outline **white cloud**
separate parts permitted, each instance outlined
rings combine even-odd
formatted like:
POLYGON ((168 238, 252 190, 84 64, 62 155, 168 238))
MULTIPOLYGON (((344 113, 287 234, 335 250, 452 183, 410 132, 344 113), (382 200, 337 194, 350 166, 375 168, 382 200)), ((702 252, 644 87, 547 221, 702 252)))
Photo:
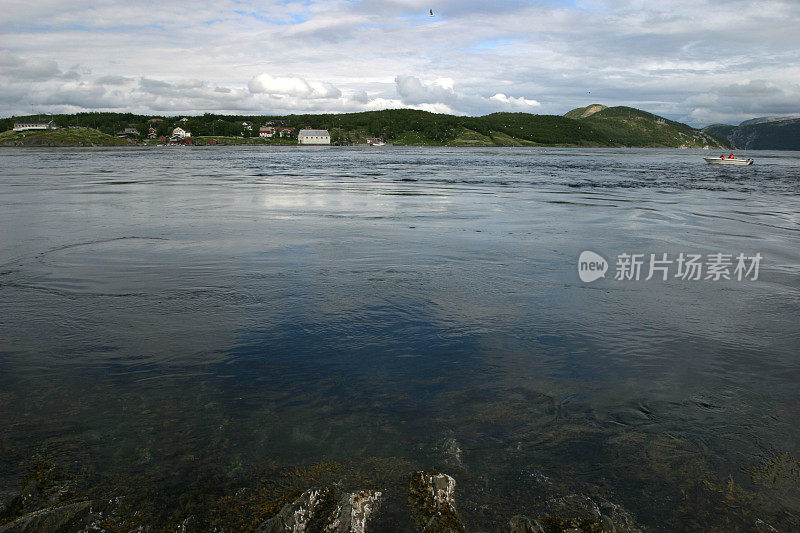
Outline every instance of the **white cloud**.
POLYGON ((779 86, 768 80, 755 79, 735 83, 713 89, 707 92, 696 94, 686 99, 685 105, 691 109, 688 121, 705 124, 719 122, 736 123, 741 122, 743 118, 752 118, 760 116, 786 116, 796 114, 800 100, 800 84, 779 86))
POLYGON ((657 3, 640 0, 588 0, 574 3, 458 0, 437 0, 436 17, 427 17, 428 4, 417 0, 348 0, 267 2, 252 0, 220 0, 187 8, 179 3, 106 1, 6 0, 0 13, 3 47, 0 51, 0 115, 73 109, 77 103, 93 108, 183 113, 246 110, 270 112, 353 111, 387 106, 435 109, 470 114, 507 110, 559 113, 593 102, 634 106, 701 125, 705 117, 724 115, 734 121, 800 106, 791 104, 800 75, 797 54, 796 20, 800 20, 800 3, 795 0, 674 0, 657 3), (84 83, 67 89, 62 104, 56 104, 64 82, 84 83), (728 89, 751 92, 749 96, 724 93, 728 89), (744 81, 770 80, 736 89, 744 81))
POLYGON ((422 109, 445 113, 466 114, 476 114, 495 111, 529 111, 541 105, 537 100, 520 97, 508 96, 502 93, 497 93, 488 98, 478 94, 457 92, 455 82, 452 78, 438 78, 428 84, 413 76, 403 75, 395 78, 397 92, 402 103, 422 109))
POLYGON ((522 97, 511 97, 501 93, 497 93, 490 98, 490 99, 512 107, 519 107, 523 108, 528 107, 528 108, 542 106, 539 101, 522 97))
POLYGON ((458 98, 454 90, 454 83, 452 79, 448 78, 440 78, 431 83, 426 84, 414 76, 404 75, 400 75, 395 78, 397 92, 403 103, 412 105, 445 103, 452 102, 458 98))
POLYGON ((317 81, 308 81, 299 77, 274 77, 266 73, 262 73, 250 80, 248 87, 251 93, 264 93, 272 95, 312 99, 337 98, 341 96, 341 91, 330 83, 317 81))

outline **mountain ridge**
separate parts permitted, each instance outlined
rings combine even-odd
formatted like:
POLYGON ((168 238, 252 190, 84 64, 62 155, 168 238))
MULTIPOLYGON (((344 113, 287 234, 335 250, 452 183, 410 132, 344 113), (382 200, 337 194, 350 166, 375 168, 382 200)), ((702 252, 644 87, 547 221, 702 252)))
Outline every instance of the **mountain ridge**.
POLYGON ((787 116, 785 117, 762 117, 748 120, 741 123, 737 126, 726 124, 714 124, 704 127, 702 131, 732 144, 737 149, 793 150, 800 150, 800 117, 787 116))

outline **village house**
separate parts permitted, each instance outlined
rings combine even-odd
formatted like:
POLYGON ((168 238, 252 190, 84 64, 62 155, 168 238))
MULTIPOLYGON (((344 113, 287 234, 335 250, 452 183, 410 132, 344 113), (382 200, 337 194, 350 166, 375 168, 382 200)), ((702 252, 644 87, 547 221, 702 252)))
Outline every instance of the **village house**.
POLYGON ((295 129, 294 127, 277 127, 276 130, 276 134, 277 132, 280 137, 288 137, 292 135, 294 133, 295 129))
POLYGON ((148 132, 148 138, 151 139, 156 139, 157 137, 157 128, 150 126, 148 132))
POLYGON ((130 125, 126 127, 122 130, 123 135, 131 135, 138 136, 139 134, 138 129, 134 126, 130 125))
POLYGON ((170 140, 173 141, 183 140, 191 137, 191 132, 185 130, 179 127, 173 128, 172 134, 170 140))
POLYGON ((328 130, 301 129, 298 135, 298 144, 305 145, 330 145, 330 135, 328 130))
POLYGON ((269 123, 262 126, 259 130, 259 136, 261 137, 270 138, 274 135, 276 128, 270 123, 269 123))
POLYGON ((13 131, 41 130, 50 130, 57 129, 56 123, 52 120, 48 121, 36 121, 26 120, 24 121, 15 122, 13 127, 13 131))
POLYGON ((244 131, 252 131, 253 127, 253 126, 252 122, 246 121, 241 122, 241 124, 244 131))

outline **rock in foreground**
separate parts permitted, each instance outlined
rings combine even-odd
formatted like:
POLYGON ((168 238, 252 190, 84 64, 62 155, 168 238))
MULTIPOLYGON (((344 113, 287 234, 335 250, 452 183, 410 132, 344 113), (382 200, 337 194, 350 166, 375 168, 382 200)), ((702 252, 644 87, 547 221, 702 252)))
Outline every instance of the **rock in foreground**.
POLYGON ((264 523, 255 531, 259 533, 300 533, 318 531, 325 533, 364 533, 368 519, 377 506, 381 496, 381 492, 366 490, 341 494, 336 486, 319 489, 308 489, 296 500, 284 506, 277 515, 264 523))
POLYGON ((72 530, 90 511, 91 502, 79 502, 59 507, 40 510, 22 516, 11 522, 0 527, 0 533, 58 533, 72 530))
POLYGON ((411 474, 409 489, 409 502, 415 513, 416 520, 423 532, 438 533, 453 533, 466 531, 456 510, 454 497, 455 489, 455 480, 447 474, 425 471, 418 471, 411 474))

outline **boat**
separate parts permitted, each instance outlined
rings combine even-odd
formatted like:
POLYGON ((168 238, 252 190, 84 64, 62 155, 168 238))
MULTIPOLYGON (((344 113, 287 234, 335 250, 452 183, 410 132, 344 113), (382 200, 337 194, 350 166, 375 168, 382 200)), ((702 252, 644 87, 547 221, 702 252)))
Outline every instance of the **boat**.
POLYGON ((738 166, 752 165, 754 163, 753 159, 748 158, 746 159, 742 158, 708 157, 704 157, 704 160, 709 164, 733 165, 738 166))

